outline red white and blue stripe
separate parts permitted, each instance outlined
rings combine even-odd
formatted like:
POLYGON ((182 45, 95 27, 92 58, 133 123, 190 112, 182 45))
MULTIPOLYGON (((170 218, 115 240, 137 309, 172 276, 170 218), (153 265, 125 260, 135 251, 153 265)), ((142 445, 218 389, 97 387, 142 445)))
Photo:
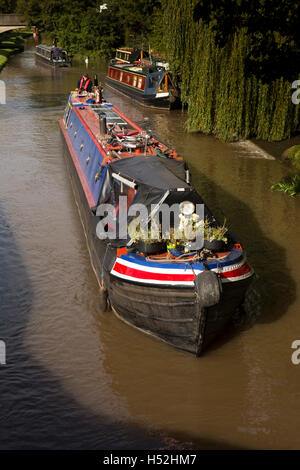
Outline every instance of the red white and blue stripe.
MULTIPOLYGON (((116 259, 111 271, 112 275, 121 279, 141 284, 153 284, 167 286, 193 286, 195 276, 204 270, 203 263, 193 263, 191 268, 191 263, 181 264, 174 262, 163 263, 147 261, 145 258, 137 255, 122 255, 116 259)), ((239 250, 238 256, 234 256, 236 253, 231 253, 225 258, 223 262, 217 262, 207 263, 209 269, 217 273, 223 283, 240 281, 249 278, 254 274, 246 259, 239 250)))

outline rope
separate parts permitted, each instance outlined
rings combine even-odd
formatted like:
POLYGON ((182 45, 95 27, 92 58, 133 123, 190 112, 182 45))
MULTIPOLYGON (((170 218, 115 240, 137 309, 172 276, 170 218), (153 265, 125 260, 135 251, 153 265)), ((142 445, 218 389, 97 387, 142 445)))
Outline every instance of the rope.
POLYGON ((105 252, 102 264, 102 268, 100 277, 101 279, 101 284, 103 288, 104 286, 104 269, 105 261, 108 249, 111 245, 110 243, 107 243, 105 252))

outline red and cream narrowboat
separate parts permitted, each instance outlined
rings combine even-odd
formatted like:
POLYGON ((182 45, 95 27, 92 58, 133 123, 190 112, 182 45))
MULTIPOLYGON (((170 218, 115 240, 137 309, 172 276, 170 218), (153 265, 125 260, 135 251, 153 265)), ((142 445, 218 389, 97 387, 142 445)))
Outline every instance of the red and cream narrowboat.
POLYGON ((171 73, 167 70, 168 64, 161 62, 154 61, 148 57, 145 58, 145 53, 139 50, 125 49, 117 49, 116 58, 109 63, 106 79, 107 84, 122 93, 132 98, 147 107, 154 107, 168 109, 173 109, 179 107, 180 103, 178 96, 178 91, 173 81, 171 73))

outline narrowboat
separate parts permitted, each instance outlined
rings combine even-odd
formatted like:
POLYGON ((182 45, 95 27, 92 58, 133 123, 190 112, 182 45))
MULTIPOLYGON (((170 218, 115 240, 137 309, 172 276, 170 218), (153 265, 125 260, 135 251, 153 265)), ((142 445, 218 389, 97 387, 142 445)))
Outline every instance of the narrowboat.
POLYGON ((104 311, 108 304, 115 315, 128 324, 175 347, 199 356, 212 341, 223 332, 244 300, 245 295, 254 273, 247 260, 245 250, 231 232, 226 233, 227 241, 217 248, 199 246, 191 249, 189 243, 174 246, 169 241, 159 240, 148 244, 132 237, 129 230, 121 235, 120 230, 121 218, 128 215, 134 205, 149 208, 150 216, 146 221, 147 231, 153 215, 164 205, 170 209, 175 203, 182 207, 187 207, 191 215, 198 204, 204 207, 205 219, 214 220, 210 211, 191 183, 188 169, 183 159, 174 149, 167 146, 146 132, 111 104, 103 102, 97 104, 90 94, 85 96, 71 92, 60 126, 64 142, 64 153, 71 182, 87 242, 93 269, 100 285, 99 298, 104 311), (113 208, 112 219, 106 219, 107 206, 113 208))
POLYGON ((71 61, 67 54, 68 53, 64 50, 55 46, 41 44, 36 46, 35 54, 38 59, 54 67, 71 67, 71 61))
POLYGON ((144 106, 165 109, 174 109, 180 107, 179 92, 174 83, 171 72, 168 69, 168 64, 149 57, 147 53, 143 51, 127 48, 117 49, 115 60, 111 60, 109 64, 106 78, 106 82, 109 86, 130 97, 144 106))

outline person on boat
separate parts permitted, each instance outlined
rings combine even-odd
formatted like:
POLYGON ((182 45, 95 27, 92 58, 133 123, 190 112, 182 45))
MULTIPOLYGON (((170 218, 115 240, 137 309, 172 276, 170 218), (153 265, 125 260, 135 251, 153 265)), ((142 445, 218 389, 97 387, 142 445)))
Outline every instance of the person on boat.
POLYGON ((37 41, 39 37, 39 32, 37 27, 36 26, 33 33, 33 37, 35 41, 37 41))
POLYGON ((60 49, 56 46, 54 46, 51 51, 52 58, 54 59, 58 59, 60 56, 60 49))
POLYGON ((101 81, 96 87, 94 84, 95 98, 95 102, 98 104, 103 102, 104 101, 103 94, 103 89, 101 83, 101 81))
POLYGON ((92 82, 87 73, 83 73, 82 77, 81 77, 78 81, 77 87, 79 91, 84 91, 91 92, 92 90, 92 82))

